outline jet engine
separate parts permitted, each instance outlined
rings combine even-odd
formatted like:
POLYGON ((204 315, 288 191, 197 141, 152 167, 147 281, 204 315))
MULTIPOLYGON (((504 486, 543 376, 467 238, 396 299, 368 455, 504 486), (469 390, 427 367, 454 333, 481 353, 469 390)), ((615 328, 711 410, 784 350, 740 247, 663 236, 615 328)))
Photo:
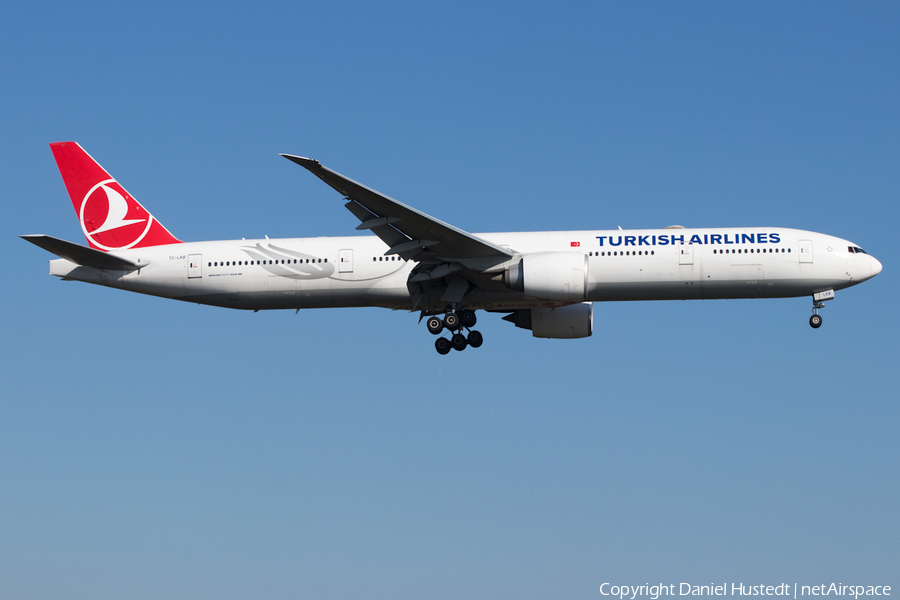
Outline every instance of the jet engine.
POLYGON ((587 287, 587 257, 584 253, 568 252, 554 252, 529 255, 524 256, 517 264, 510 267, 503 274, 502 280, 507 287, 523 292, 527 295, 546 300, 569 302, 578 302, 586 299, 587 287))
POLYGON ((560 339, 571 339, 588 337, 592 335, 593 305, 590 301, 581 303, 552 308, 520 309, 503 318, 513 323, 518 327, 531 330, 534 337, 560 339))

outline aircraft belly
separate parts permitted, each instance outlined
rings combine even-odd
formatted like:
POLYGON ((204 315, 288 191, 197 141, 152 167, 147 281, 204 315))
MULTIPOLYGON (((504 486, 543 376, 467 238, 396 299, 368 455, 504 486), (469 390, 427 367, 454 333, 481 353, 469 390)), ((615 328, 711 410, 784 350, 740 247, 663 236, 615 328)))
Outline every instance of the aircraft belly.
POLYGON ((806 296, 818 291, 829 289, 841 289, 848 286, 844 281, 823 278, 787 279, 774 280, 745 278, 737 279, 715 280, 711 278, 704 281, 655 281, 633 282, 606 282, 597 284, 588 298, 589 301, 626 301, 659 300, 766 298, 782 298, 806 296))
POLYGON ((151 265, 143 269, 127 272, 93 269, 94 283, 158 297, 173 298, 184 293, 184 278, 178 273, 151 265))
MULTIPOLYGON (((365 305, 389 308, 411 308, 412 302, 408 289, 405 283, 401 286, 395 282, 387 281, 382 281, 362 291, 362 299, 365 305)), ((342 293, 342 298, 347 297, 342 293)))

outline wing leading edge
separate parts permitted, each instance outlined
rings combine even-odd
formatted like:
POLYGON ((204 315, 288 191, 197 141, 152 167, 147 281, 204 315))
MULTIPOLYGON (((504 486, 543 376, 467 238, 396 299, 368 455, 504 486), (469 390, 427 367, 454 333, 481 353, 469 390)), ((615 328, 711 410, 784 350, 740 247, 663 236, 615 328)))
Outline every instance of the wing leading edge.
POLYGON ((390 247, 386 254, 397 254, 405 259, 434 260, 441 262, 466 262, 472 259, 496 259, 496 263, 505 262, 514 256, 513 252, 441 221, 350 179, 322 165, 317 160, 286 154, 280 155, 307 169, 347 199, 346 207, 361 221, 358 230, 370 229, 390 247))

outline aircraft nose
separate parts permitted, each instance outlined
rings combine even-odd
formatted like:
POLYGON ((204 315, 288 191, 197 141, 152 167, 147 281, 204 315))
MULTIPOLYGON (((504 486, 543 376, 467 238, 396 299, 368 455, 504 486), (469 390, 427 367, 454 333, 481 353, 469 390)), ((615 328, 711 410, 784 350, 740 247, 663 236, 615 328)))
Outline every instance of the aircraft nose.
POLYGON ((871 270, 871 276, 873 277, 878 274, 882 271, 882 264, 878 260, 871 256, 872 261, 871 270))

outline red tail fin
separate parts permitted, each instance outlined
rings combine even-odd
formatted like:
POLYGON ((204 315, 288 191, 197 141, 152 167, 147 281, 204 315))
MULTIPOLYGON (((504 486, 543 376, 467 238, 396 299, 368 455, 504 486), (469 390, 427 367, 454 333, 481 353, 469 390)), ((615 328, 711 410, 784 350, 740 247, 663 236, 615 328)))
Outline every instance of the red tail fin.
POLYGON ((90 247, 105 251, 179 243, 168 231, 91 157, 75 142, 50 143, 52 151, 90 247))

